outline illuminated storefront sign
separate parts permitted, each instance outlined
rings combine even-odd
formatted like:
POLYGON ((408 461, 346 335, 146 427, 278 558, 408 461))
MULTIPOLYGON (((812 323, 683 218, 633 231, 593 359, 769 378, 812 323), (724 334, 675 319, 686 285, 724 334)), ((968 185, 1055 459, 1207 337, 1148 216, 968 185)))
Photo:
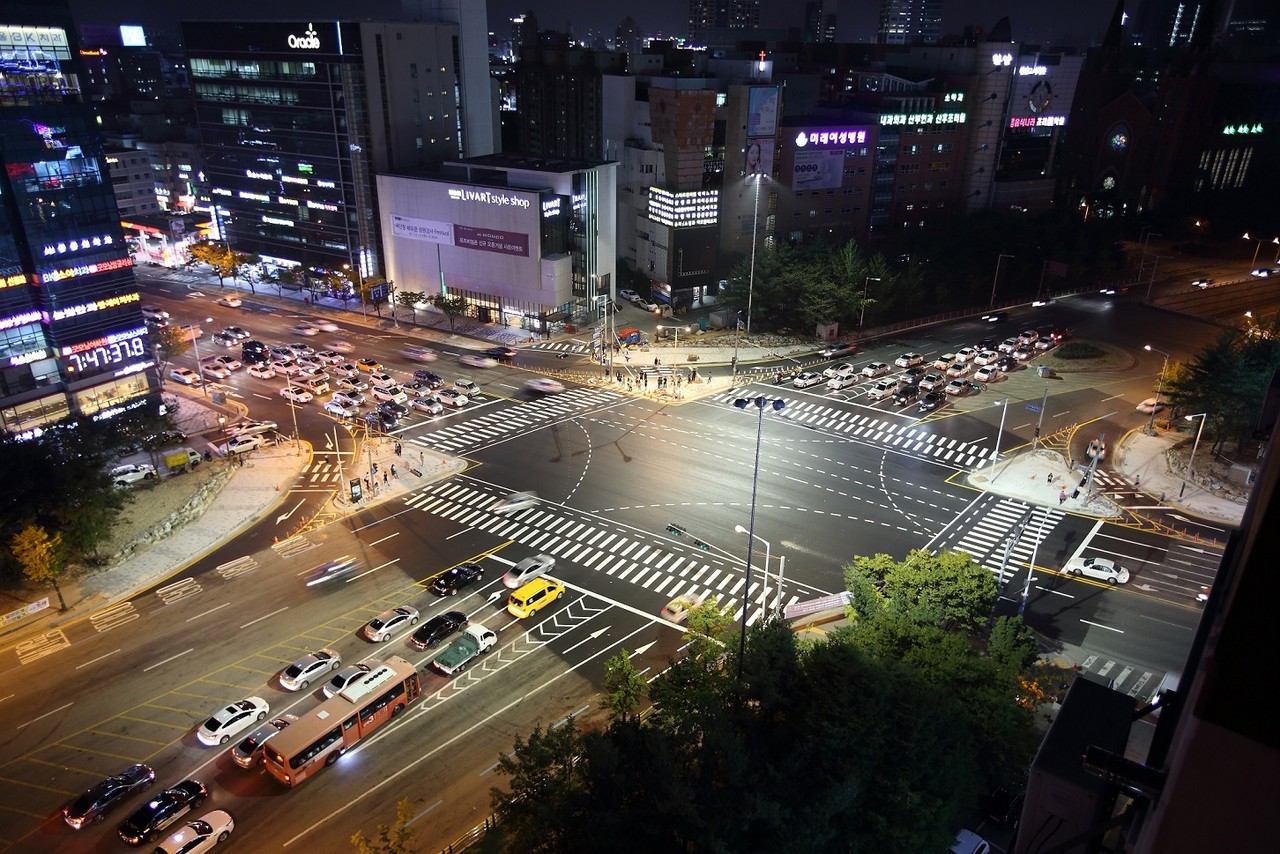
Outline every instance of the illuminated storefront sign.
POLYGON ((998 67, 1004 67, 1011 66, 1014 58, 1011 53, 996 53, 992 55, 992 64, 998 67))
POLYGON ((147 355, 146 341, 147 331, 145 326, 62 348, 61 352, 68 370, 78 373, 95 372, 110 369, 127 361, 147 355))
POLYGON ((309 23, 304 35, 302 36, 291 34, 287 37, 288 46, 292 49, 302 49, 319 50, 321 46, 317 33, 313 25, 309 23))
POLYGON ((43 360, 49 357, 50 353, 47 348, 42 348, 37 350, 21 354, 15 354, 10 356, 7 363, 9 367, 18 367, 43 360))
POLYGON ((64 308, 56 309, 51 316, 53 321, 59 321, 71 317, 79 316, 97 311, 110 309, 132 303, 140 302, 140 293, 134 292, 128 294, 96 300, 64 308))
POLYGON ((1048 72, 1047 66, 1039 65, 1032 66, 1024 65, 1019 67, 1017 72, 1019 76, 1045 76, 1048 72))
POLYGON ((133 266, 133 261, 131 257, 126 257, 97 263, 80 265, 38 275, 38 281, 43 284, 47 284, 72 278, 112 271, 133 266))
POLYGON ((316 187, 331 189, 336 187, 335 181, 316 179, 316 187))
POLYGON ((541 213, 543 218, 558 217, 562 211, 562 199, 558 197, 551 199, 543 200, 541 206, 541 213))
POLYGON ((295 176, 282 175, 280 180, 283 182, 304 185, 310 184, 308 179, 295 176))
POLYGON ((964 112, 943 112, 941 113, 894 114, 881 114, 881 126, 908 125, 955 124, 965 123, 968 115, 964 112))
POLYGON ((310 200, 306 200, 306 207, 312 209, 334 212, 338 211, 338 206, 330 203, 317 202, 310 200))
POLYGON ((259 180, 264 180, 271 181, 275 180, 275 176, 270 173, 254 171, 246 168, 245 173, 247 177, 259 180))
POLYGON ((718 193, 714 191, 694 191, 675 193, 656 187, 649 190, 648 215, 649 219, 660 224, 675 228, 715 225, 718 221, 718 193))
POLYGON ((54 244, 48 244, 44 246, 43 253, 45 257, 77 251, 113 246, 115 241, 111 235, 101 235, 90 238, 75 239, 54 244))
POLYGON ((290 220, 275 217, 265 216, 265 215, 260 218, 264 223, 289 227, 294 227, 295 223, 290 220))
POLYGON ((1065 126, 1066 116, 1053 116, 1015 117, 1010 119, 1009 127, 1012 129, 1025 129, 1049 127, 1058 127, 1065 126))
POLYGON ((0 289, 28 284, 28 280, 25 273, 18 273, 7 276, 0 276, 0 289))
POLYGON ((858 145, 867 143, 868 133, 866 129, 840 129, 842 130, 800 131, 795 138, 795 146, 802 148, 809 146, 849 145, 858 145))
POLYGON ((0 318, 0 330, 10 329, 29 324, 39 322, 42 318, 39 311, 32 310, 24 313, 3 318, 0 318))
POLYGON ((1263 125, 1260 123, 1243 123, 1236 125, 1229 125, 1225 127, 1222 132, 1225 135, 1245 135, 1250 134, 1255 135, 1263 133, 1263 125))
POLYGON ((482 190, 466 188, 450 188, 447 193, 450 199, 456 201, 471 201, 500 206, 508 206, 520 208, 530 208, 530 199, 489 190, 482 190))
POLYGON ((260 201, 263 202, 269 202, 270 198, 266 194, 256 193, 248 191, 239 191, 238 196, 243 199, 260 201))
POLYGON ((966 95, 962 92, 957 92, 953 93, 947 93, 944 97, 944 103, 959 103, 964 101, 966 95))

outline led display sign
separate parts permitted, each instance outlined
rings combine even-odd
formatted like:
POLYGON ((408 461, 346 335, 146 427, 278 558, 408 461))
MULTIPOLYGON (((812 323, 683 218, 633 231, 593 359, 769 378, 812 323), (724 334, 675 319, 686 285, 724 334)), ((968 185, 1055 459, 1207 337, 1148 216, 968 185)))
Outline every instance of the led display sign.
POLYGON ((319 50, 321 46, 317 33, 313 25, 309 23, 303 36, 298 36, 294 34, 288 35, 287 40, 288 46, 292 49, 298 49, 319 50))
POLYGON ((530 199, 489 190, 482 190, 467 188, 449 188, 448 193, 449 199, 457 201, 471 201, 486 204, 524 208, 530 207, 530 199))
POLYGON ((1052 127, 1060 127, 1065 125, 1066 120, 1065 116, 1057 115, 1059 116, 1044 116, 1014 117, 1010 119, 1009 127, 1012 129, 1022 129, 1052 127))
POLYGON ((95 311, 112 309, 120 306, 140 302, 140 295, 136 292, 105 298, 54 310, 50 316, 53 321, 60 321, 72 317, 81 316, 95 311))
POLYGON ((8 367, 18 367, 40 361, 48 357, 50 353, 46 347, 29 352, 20 354, 13 354, 8 359, 8 367))
POLYGON ((114 245, 114 238, 110 235, 102 235, 89 238, 75 239, 67 241, 62 241, 56 244, 46 244, 43 248, 43 255, 46 257, 89 249, 108 247, 114 245))
POLYGON ((718 193, 714 191, 694 191, 675 193, 655 187, 649 190, 648 216, 653 221, 674 228, 715 225, 718 220, 718 193))
POLYGON ((1223 128, 1223 135, 1246 135, 1250 134, 1254 135, 1263 133, 1263 125, 1260 123, 1244 123, 1236 125, 1229 125, 1223 128))
POLYGON ((28 280, 25 273, 18 273, 5 276, 0 276, 0 289, 28 284, 28 280))
POLYGON ((147 330, 145 326, 114 334, 93 340, 61 348, 61 353, 67 370, 77 374, 94 373, 113 369, 127 361, 146 356, 146 346, 147 330))
POLYGON ((79 265, 37 275, 39 283, 46 284, 73 278, 101 273, 133 266, 133 260, 129 257, 125 257, 102 262, 79 265))
POLYGON ((10 329, 32 323, 39 322, 42 318, 40 312, 32 310, 23 313, 3 318, 0 318, 0 330, 10 329))
POLYGON ((955 124, 966 123, 967 117, 966 112, 943 112, 939 113, 893 114, 881 114, 881 126, 908 125, 955 124))
POLYGON ((811 146, 854 145, 866 144, 869 133, 864 129, 842 129, 840 130, 818 130, 800 131, 795 138, 795 145, 800 148, 811 146))

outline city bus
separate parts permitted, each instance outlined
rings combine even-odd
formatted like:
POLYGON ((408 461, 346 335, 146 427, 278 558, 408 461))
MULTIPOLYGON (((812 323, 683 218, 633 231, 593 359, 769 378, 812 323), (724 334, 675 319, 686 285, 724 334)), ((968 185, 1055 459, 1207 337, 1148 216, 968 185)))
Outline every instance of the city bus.
POLYGON ((421 694, 421 685, 413 664, 399 656, 392 656, 280 732, 264 745, 263 763, 268 772, 286 786, 296 786, 321 769, 336 762, 341 755, 401 712, 421 694))

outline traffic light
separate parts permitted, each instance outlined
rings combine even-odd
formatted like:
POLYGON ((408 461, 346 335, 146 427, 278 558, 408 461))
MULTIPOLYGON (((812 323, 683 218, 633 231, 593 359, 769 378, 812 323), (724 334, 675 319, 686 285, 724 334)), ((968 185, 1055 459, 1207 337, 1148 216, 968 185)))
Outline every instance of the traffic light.
POLYGON ((696 547, 705 551, 709 551, 710 548, 708 544, 696 538, 693 543, 695 547, 696 547))
POLYGON ((677 537, 687 533, 687 529, 674 523, 666 525, 666 530, 671 534, 677 537))

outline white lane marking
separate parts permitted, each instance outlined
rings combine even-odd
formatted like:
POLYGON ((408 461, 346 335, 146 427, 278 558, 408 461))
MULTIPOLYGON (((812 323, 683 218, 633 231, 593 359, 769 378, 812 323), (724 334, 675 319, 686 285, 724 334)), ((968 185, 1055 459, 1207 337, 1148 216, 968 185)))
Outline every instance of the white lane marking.
POLYGON ((117 649, 76 666, 76 670, 82 669, 105 659, 117 653, 121 652, 121 649, 117 649))
POLYGON ((244 629, 278 614, 288 609, 289 605, 259 617, 239 627, 240 629, 244 629))
POLYGON ((182 657, 194 651, 194 649, 192 648, 170 657, 143 669, 143 672, 147 672, 182 657))

